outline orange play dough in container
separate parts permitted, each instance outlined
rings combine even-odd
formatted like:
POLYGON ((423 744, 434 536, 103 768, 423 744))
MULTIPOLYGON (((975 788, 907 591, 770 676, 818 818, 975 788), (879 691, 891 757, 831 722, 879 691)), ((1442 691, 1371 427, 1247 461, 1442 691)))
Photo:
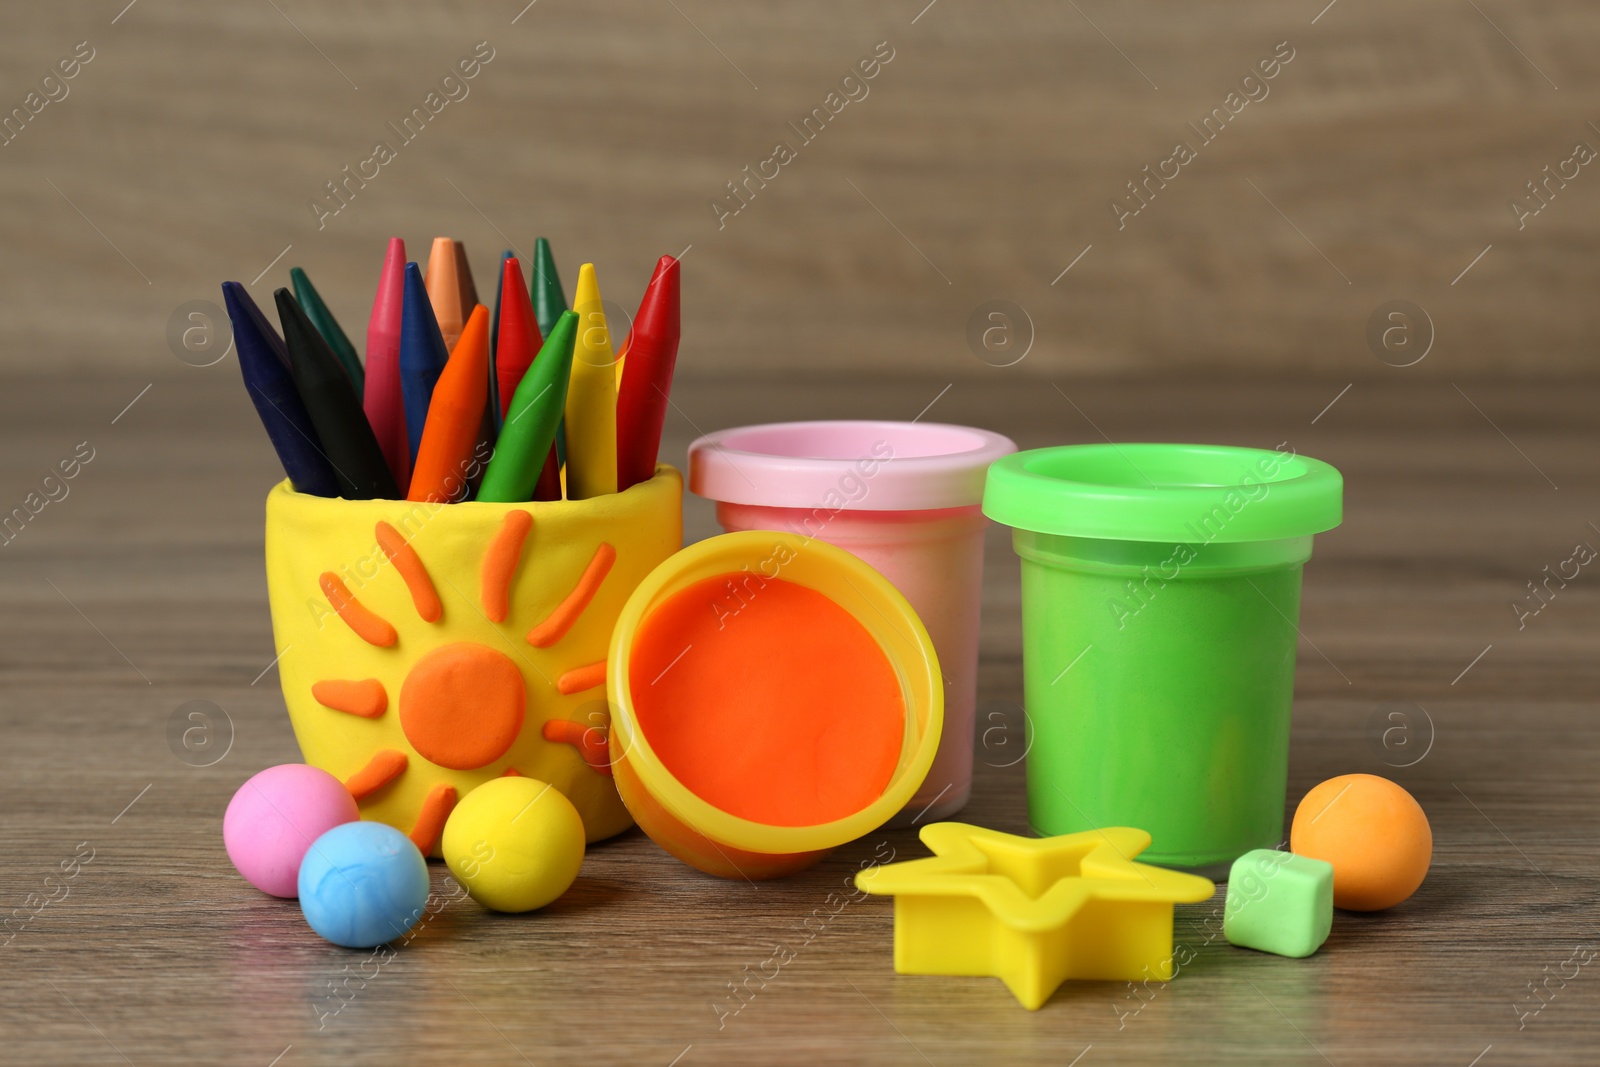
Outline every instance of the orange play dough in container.
POLYGON ((737 572, 707 578, 677 592, 655 608, 636 638, 629 670, 637 721, 668 771, 696 795, 731 815, 774 826, 804 826, 833 821, 861 810, 880 797, 895 771, 904 735, 905 707, 893 666, 867 630, 851 614, 819 592, 782 579, 772 579, 730 601, 728 592, 747 576, 737 572))
POLYGON ((921 619, 887 578, 856 556, 828 543, 785 532, 744 531, 698 541, 661 563, 634 589, 616 622, 606 665, 610 766, 619 795, 637 823, 661 848, 701 871, 731 879, 752 880, 790 875, 821 860, 830 850, 875 831, 906 806, 928 776, 943 731, 944 689, 936 652, 921 619))

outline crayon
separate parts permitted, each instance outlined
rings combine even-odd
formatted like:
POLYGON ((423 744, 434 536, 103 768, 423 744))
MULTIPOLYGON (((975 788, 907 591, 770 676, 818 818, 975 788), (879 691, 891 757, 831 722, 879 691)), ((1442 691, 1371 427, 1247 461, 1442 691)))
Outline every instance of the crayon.
POLYGON ((461 333, 466 316, 477 303, 476 289, 466 260, 464 246, 452 238, 436 237, 431 247, 426 278, 427 290, 447 351, 452 351, 461 333))
POLYGON ((288 478, 297 492, 322 497, 337 497, 341 488, 295 385, 283 342, 241 283, 228 281, 222 287, 244 383, 288 478))
POLYGON ((488 309, 478 304, 473 310, 459 340, 433 390, 420 449, 412 472, 408 500, 452 503, 467 497, 474 454, 483 420, 488 386, 488 309))
MULTIPOLYGON (((553 440, 546 456, 545 463, 538 476, 532 498, 535 501, 555 501, 563 499, 563 488, 560 472, 560 465, 556 445, 553 440)), ((560 422, 557 428, 559 436, 560 422)))
POLYGON ((364 391, 364 369, 356 350, 302 268, 297 266, 290 269, 290 274, 294 295, 308 317, 338 358, 350 378, 355 390, 359 396, 364 391))
POLYGON ((503 261, 501 286, 504 297, 500 313, 500 328, 501 348, 496 361, 497 382, 501 403, 500 416, 503 421, 517 387, 542 344, 542 336, 536 323, 532 305, 525 289, 519 262, 515 257, 503 261))
POLYGON ((617 492, 616 394, 614 356, 593 263, 582 264, 575 292, 575 310, 580 318, 565 409, 567 446, 566 465, 566 490, 568 499, 584 499, 617 492))
MULTIPOLYGON (((531 296, 537 322, 542 335, 546 337, 560 315, 568 307, 548 239, 538 236, 535 243, 533 270, 530 278, 531 296)), ((534 500, 557 500, 563 498, 559 467, 565 456, 565 421, 558 428, 552 453, 535 491, 534 500)))
MULTIPOLYGON (((561 313, 568 307, 548 240, 538 236, 535 243, 532 274, 530 278, 531 297, 541 335, 546 336, 561 313)), ((542 478, 536 500, 560 500, 559 465, 565 459, 565 422, 557 430, 553 479, 542 478)))
POLYGON ((680 273, 678 261, 672 256, 662 256, 642 299, 629 340, 629 357, 617 401, 618 490, 623 490, 653 477, 680 338, 680 273))
POLYGON ((417 264, 413 262, 405 264, 404 298, 399 363, 409 461, 413 466, 420 446, 428 409, 435 384, 448 359, 448 349, 440 331, 417 264))
POLYGON ((411 456, 407 433, 399 367, 399 360, 406 254, 403 240, 395 236, 389 242, 367 332, 365 379, 363 390, 363 407, 396 484, 401 487, 408 485, 411 456))
POLYGON ((361 403, 338 359, 286 288, 279 288, 274 293, 295 385, 338 480, 342 496, 347 499, 396 498, 400 494, 375 436, 362 411, 361 403))
POLYGON ((500 421, 497 408, 492 408, 488 401, 489 384, 491 379, 487 372, 487 360, 485 368, 485 403, 480 413, 472 454, 480 460, 470 466, 468 480, 470 492, 475 494, 486 468, 484 460, 491 456, 500 432, 500 421))
MULTIPOLYGON (((622 340, 615 350, 614 374, 615 386, 619 392, 624 378, 626 358, 633 339, 633 323, 629 322, 629 327, 622 340)), ((661 267, 659 262, 656 269, 659 273, 661 267)), ((654 281, 654 274, 651 280, 654 281)))
MULTIPOLYGON (((542 335, 530 298, 524 295, 520 262, 512 256, 503 262, 501 289, 513 293, 501 306, 503 351, 497 362, 497 386, 501 407, 496 413, 502 425, 517 386, 542 344, 542 335)), ((562 495, 558 459, 553 444, 532 496, 532 500, 560 500, 562 495)), ((548 243, 544 246, 548 255, 548 243)))
POLYGON ((562 312, 566 311, 568 307, 550 247, 546 238, 539 236, 536 240, 530 281, 531 299, 541 336, 548 337, 550 331, 562 312))
POLYGON ((554 435, 565 406, 578 326, 578 314, 568 311, 560 316, 516 390, 496 448, 478 493, 479 501, 521 502, 530 500, 547 457, 551 454, 554 435))
MULTIPOLYGON (((511 249, 502 253, 502 270, 496 272, 496 293, 494 309, 489 319, 489 344, 487 376, 487 398, 474 452, 475 456, 487 456, 491 454, 503 420, 498 379, 498 339, 503 277, 503 263, 516 255, 511 249)), ((476 476, 471 479, 471 490, 475 493, 485 468, 481 465, 474 468, 476 476)))
POLYGON ((461 288, 461 295, 464 309, 474 308, 479 302, 477 292, 463 242, 455 240, 453 244, 456 262, 457 277, 461 288))
POLYGON ((488 405, 494 414, 496 430, 498 429, 502 408, 499 395, 497 365, 498 367, 498 341, 503 291, 503 265, 505 260, 513 258, 514 252, 510 250, 505 250, 502 257, 502 270, 496 273, 496 297, 490 321, 489 350, 490 361, 489 376, 489 400, 488 405))

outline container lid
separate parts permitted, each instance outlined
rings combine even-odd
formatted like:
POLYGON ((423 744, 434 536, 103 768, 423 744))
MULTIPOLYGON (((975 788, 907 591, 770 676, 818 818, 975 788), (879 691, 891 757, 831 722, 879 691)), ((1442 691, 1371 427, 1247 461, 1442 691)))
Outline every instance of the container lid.
POLYGON ((1194 543, 1259 541, 1305 536, 1335 528, 1342 519, 1342 475, 1327 463, 1291 452, 1223 446, 1152 443, 1105 443, 1030 450, 1002 458, 989 469, 982 510, 993 520, 1021 529, 1051 534, 1121 540, 1194 543))
POLYGON ((916 510, 977 505, 984 493, 984 473, 991 462, 1016 451, 1016 444, 1000 434, 975 428, 938 423, 840 420, 769 424, 726 429, 699 438, 689 448, 689 485, 692 492, 719 502, 752 505, 875 511, 916 510))

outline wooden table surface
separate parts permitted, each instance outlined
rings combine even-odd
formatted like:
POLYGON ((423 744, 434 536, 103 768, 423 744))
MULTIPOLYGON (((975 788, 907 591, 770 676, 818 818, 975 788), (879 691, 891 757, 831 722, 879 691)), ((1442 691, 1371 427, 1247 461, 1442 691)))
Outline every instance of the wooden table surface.
MULTIPOLYGON (((87 441, 94 458, 0 553, 1 898, 15 920, 0 955, 0 1060, 9 1063, 397 1064, 1022 1063, 1191 1063, 1476 1064, 1593 1062, 1600 1028, 1600 969, 1578 963, 1600 946, 1595 706, 1598 579, 1586 568, 1519 631, 1510 603, 1580 543, 1600 544, 1594 421, 1600 385, 1390 377, 1359 381, 1324 412, 1346 382, 1159 378, 1094 382, 1006 377, 948 380, 682 381, 665 456, 679 460, 696 429, 795 416, 917 416, 993 426, 1028 446, 1077 440, 1200 439, 1270 447, 1286 441, 1343 469, 1348 488, 1345 526, 1320 538, 1306 574, 1289 803, 1319 779, 1356 770, 1389 775, 1413 790, 1434 824, 1434 867, 1415 899, 1385 914, 1338 914, 1330 942, 1310 960, 1280 959, 1209 941, 1202 925, 1223 900, 1178 908, 1176 936, 1198 956, 1171 984, 1071 983, 1030 1014, 994 979, 899 977, 891 971, 892 906, 881 898, 838 905, 843 880, 885 840, 901 858, 922 854, 912 831, 875 833, 791 880, 755 885, 698 875, 635 831, 592 849, 574 889, 541 914, 497 917, 468 900, 449 903, 384 967, 311 935, 294 904, 264 898, 235 875, 221 846, 220 817, 234 788, 257 769, 299 758, 276 684, 261 559, 261 507, 276 469, 229 362, 179 378, 8 379, 0 389, 0 508, 22 503, 48 469, 87 441), (191 767, 168 744, 169 717, 191 699, 217 705, 217 763, 191 767), (760 968, 780 944, 796 955, 733 1015, 729 987, 760 968), (1373 711, 1388 702, 1409 704, 1415 731, 1385 749, 1373 711), (65 860, 93 855, 68 882, 44 881, 65 860), (812 936, 801 923, 819 909, 831 918, 812 936)), ((992 531, 988 564, 980 702, 986 732, 967 821, 1024 832, 1017 568, 1003 531, 992 531)), ((715 532, 708 506, 695 500, 685 515, 691 540, 715 532)))

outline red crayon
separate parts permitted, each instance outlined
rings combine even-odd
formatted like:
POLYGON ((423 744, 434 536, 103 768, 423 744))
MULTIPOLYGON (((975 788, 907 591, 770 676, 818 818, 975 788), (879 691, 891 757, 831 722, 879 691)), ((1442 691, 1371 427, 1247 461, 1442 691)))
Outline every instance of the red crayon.
POLYGON ((555 447, 552 445, 538 479, 533 496, 534 501, 554 501, 564 499, 557 456, 555 447))
POLYGON ((496 367, 501 419, 506 419, 516 389, 543 343, 535 317, 530 297, 517 258, 511 257, 503 260, 496 358, 496 367))
POLYGON ((402 238, 395 237, 390 239, 367 331, 366 366, 362 406, 400 493, 405 494, 410 478, 410 447, 406 426, 399 368, 399 354, 404 285, 405 247, 402 238))
POLYGON ((653 477, 680 338, 680 276, 678 260, 664 255, 658 262, 634 321, 617 401, 617 422, 618 492, 653 477))

